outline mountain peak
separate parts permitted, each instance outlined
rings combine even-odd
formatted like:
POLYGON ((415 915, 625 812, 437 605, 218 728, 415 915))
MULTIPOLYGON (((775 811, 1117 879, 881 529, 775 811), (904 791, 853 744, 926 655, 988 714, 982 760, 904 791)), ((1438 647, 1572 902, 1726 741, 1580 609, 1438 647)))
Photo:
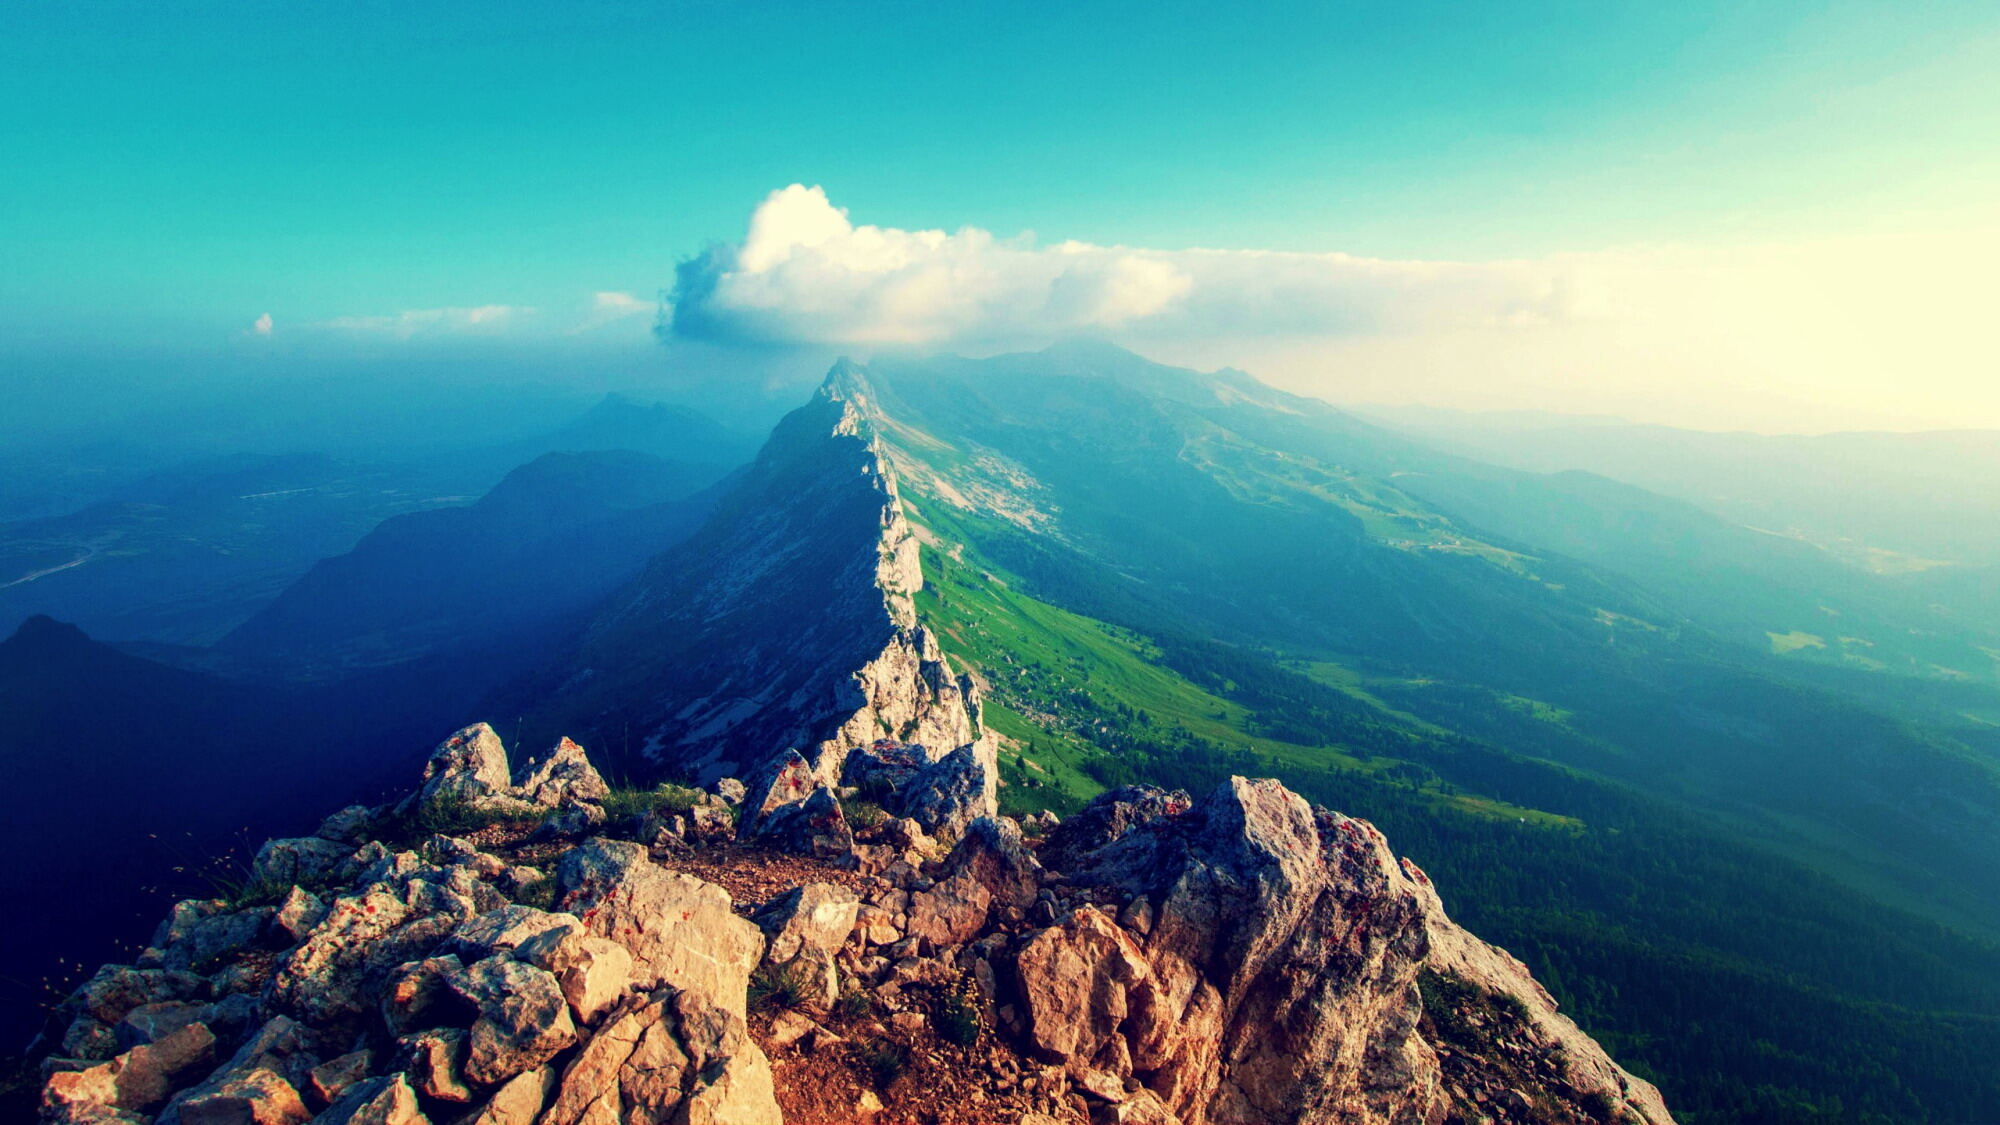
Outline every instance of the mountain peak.
POLYGON ((42 614, 38 614, 25 619, 5 643, 5 647, 41 652, 74 650, 93 644, 85 632, 76 625, 42 614))

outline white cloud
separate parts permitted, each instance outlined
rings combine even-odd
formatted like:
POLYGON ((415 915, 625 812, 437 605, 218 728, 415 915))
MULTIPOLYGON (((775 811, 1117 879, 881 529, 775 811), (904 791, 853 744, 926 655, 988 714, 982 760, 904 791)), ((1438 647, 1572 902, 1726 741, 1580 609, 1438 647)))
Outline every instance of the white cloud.
POLYGON ((253 323, 252 330, 255 335, 268 336, 273 332, 273 318, 269 312, 263 312, 253 323))
POLYGON ((952 232, 856 225, 817 188, 795 184, 770 194, 754 212, 742 243, 715 247, 680 267, 674 297, 674 331, 691 337, 790 344, 883 345, 1013 342, 1091 331, 1121 331, 1134 335, 1326 335, 1539 322, 1563 315, 1566 284, 1551 263, 1386 261, 1341 254, 1219 250, 1162 251, 1070 241, 1041 247, 1029 236, 1006 240, 972 226, 952 232))
POLYGON ((383 336, 400 339, 445 335, 500 335, 517 328, 537 311, 528 307, 497 304, 479 306, 408 310, 393 314, 337 317, 322 323, 318 327, 344 332, 383 336))

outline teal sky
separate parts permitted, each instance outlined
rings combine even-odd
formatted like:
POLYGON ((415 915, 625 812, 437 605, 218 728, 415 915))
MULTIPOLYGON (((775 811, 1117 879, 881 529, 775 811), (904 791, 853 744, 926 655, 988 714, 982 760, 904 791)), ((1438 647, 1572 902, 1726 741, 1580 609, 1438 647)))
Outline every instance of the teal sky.
POLYGON ((2000 180, 2000 6, 1987 3, 1056 4, 309 4, 26 1, 0 6, 0 346, 179 343, 239 330, 267 310, 282 324, 486 304, 546 305, 609 289, 649 296, 708 241, 741 238, 746 215, 769 191, 796 181, 820 186, 860 221, 1174 249, 1206 245, 1483 261, 1660 244, 1714 247, 1944 227, 1993 203, 2000 180))

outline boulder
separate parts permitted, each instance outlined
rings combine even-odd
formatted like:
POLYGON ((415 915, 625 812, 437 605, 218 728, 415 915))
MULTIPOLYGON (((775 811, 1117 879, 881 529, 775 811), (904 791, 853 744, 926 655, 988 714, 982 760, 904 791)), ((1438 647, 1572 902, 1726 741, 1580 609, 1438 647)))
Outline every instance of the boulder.
POLYGON ((633 980, 645 988, 662 982, 697 994, 712 1005, 743 1016, 749 977, 762 956, 764 940, 759 927, 735 914, 727 891, 689 875, 667 872, 652 862, 643 845, 595 838, 571 850, 560 862, 557 875, 562 907, 577 916, 591 934, 623 946, 631 956, 633 980))
POLYGON ((1044 864, 1056 870, 1066 870, 1081 857, 1106 846, 1138 827, 1166 817, 1184 814, 1193 804, 1186 792, 1143 785, 1127 785, 1100 794, 1069 820, 1062 821, 1047 813, 1041 822, 1049 835, 1037 855, 1044 864))
POLYGON ((310 1071, 307 1086, 319 1103, 325 1104, 335 1102, 349 1089, 367 1077, 372 1066, 374 1056, 371 1050, 363 1049, 345 1054, 321 1064, 310 1071))
POLYGON ((484 912, 480 898, 498 899, 497 893, 465 874, 462 881, 442 872, 443 878, 410 878, 400 892, 391 884, 377 883, 333 901, 324 920, 283 960, 271 982, 270 999, 277 1008, 318 1026, 332 1024, 367 1011, 373 1006, 372 992, 391 969, 429 950, 464 921, 484 912))
POLYGON ((570 1061, 539 1125, 711 1123, 715 1125, 764 1125, 781 1121, 770 1065, 739 1014, 715 1007, 694 993, 661 990, 609 1020, 570 1061))
POLYGON ((272 1070, 261 1067, 235 1071, 175 1103, 171 1120, 163 1115, 161 1125, 302 1125, 313 1118, 296 1088, 282 1076, 272 1070))
POLYGON ((810 985, 809 1003, 826 1011, 838 997, 838 973, 835 960, 855 926, 860 905, 858 896, 846 888, 824 883, 808 883, 776 897, 752 917, 768 938, 763 963, 775 971, 791 974, 810 985))
POLYGON ((403 1038, 400 1042, 404 1063, 402 1070, 408 1075, 415 1090, 424 1097, 440 1101, 463 1104, 474 1100, 474 1094, 467 1084, 463 1072, 467 1051, 468 1032, 454 1027, 429 1029, 403 1038))
POLYGON ((903 815, 915 820, 926 832, 952 838, 977 819, 997 815, 997 747, 988 739, 965 744, 910 778, 895 795, 893 807, 903 815))
POLYGON ((327 908, 320 898, 294 884, 277 907, 271 921, 274 931, 289 944, 295 944, 303 939, 324 920, 327 908))
POLYGON ((532 812, 538 807, 520 799, 512 790, 507 754, 500 739, 488 724, 478 722, 455 733, 435 749, 424 769, 421 787, 403 806, 404 810, 458 803, 486 809, 532 812))
POLYGON ((459 925, 440 948, 440 952, 455 954, 468 962, 480 960, 497 952, 510 952, 543 933, 579 926, 579 920, 571 914, 546 912, 529 906, 510 904, 482 914, 459 925))
POLYGON ((316 836, 310 837, 267 840, 259 849, 251 864, 250 874, 252 884, 276 887, 317 885, 332 875, 353 852, 350 845, 316 836))
POLYGON ((364 843, 373 828, 377 813, 366 806, 351 805, 331 814, 322 821, 315 834, 319 837, 353 847, 364 843))
POLYGON ((475 1084, 492 1085, 539 1067, 576 1042, 578 1037, 567 1003, 555 978, 547 971, 500 954, 445 975, 450 988, 479 1012, 467 1038, 463 1075, 475 1084))
POLYGON ((1017 912, 1026 909, 1039 890, 1041 869, 1034 855, 1023 842, 1017 825, 1012 820, 985 818, 973 822, 945 860, 938 878, 929 889, 912 892, 905 929, 910 936, 926 939, 939 948, 968 942, 984 929, 995 906, 1017 912))
POLYGON ((587 754, 580 745, 564 737, 539 760, 528 765, 513 784, 519 796, 534 804, 547 808, 558 808, 570 802, 601 802, 610 792, 610 787, 590 762, 587 754))
POLYGON ((737 828, 738 838, 758 841, 807 854, 845 855, 852 850, 853 838, 833 789, 822 781, 797 750, 785 750, 771 759, 750 781, 737 828))
POLYGON ((765 814, 749 834, 749 838, 780 849, 800 854, 831 858, 845 857, 853 852, 854 838, 838 799, 830 787, 822 785, 812 791, 801 801, 780 807, 765 814))
POLYGON ((207 1027, 199 1023, 189 1023, 151 1043, 138 1045, 104 1063, 51 1074, 42 1092, 42 1112, 49 1121, 84 1121, 114 1111, 138 1114, 152 1111, 190 1080, 200 1075, 214 1061, 216 1038, 207 1027))
POLYGON ((545 1066, 516 1076, 501 1085, 484 1105, 460 1125, 535 1125, 556 1086, 557 1074, 553 1068, 545 1066))
POLYGON ((622 945, 591 934, 580 923, 544 931, 515 949, 515 958, 553 973, 577 1021, 587 1025, 594 1024, 626 995, 634 983, 633 957, 622 945))
POLYGON ((420 1109, 416 1093, 406 1075, 398 1075, 368 1079, 357 1083, 312 1121, 314 1125, 430 1125, 429 1119, 420 1109))
POLYGON ((175 904, 152 937, 151 948, 140 960, 174 970, 212 972, 219 964, 260 943, 275 912, 269 907, 235 910, 221 900, 186 900, 175 904))

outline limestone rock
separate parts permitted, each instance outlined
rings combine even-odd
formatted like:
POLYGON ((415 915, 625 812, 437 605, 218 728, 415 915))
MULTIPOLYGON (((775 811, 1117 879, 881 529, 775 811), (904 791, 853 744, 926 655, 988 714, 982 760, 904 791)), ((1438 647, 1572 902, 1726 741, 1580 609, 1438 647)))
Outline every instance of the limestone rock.
POLYGON ((467 1033, 461 1028, 436 1028, 405 1037, 401 1042, 406 1062, 404 1068, 418 1094, 440 1101, 466 1104, 475 1097, 463 1077, 463 1066, 467 1051, 467 1033))
POLYGON ((610 792, 610 787, 594 767, 582 747, 565 736, 542 759, 529 765, 513 785, 520 796, 534 804, 549 808, 558 808, 569 802, 601 802, 610 792))
POLYGON ((554 977, 544 970, 499 954, 445 975, 448 986, 479 1012, 467 1036, 464 1074, 470 1081, 484 1085, 496 1084, 541 1066, 579 1038, 567 1004, 554 977))
POLYGON ((84 1120, 107 1111, 150 1112, 213 1061, 217 1040, 205 1025, 191 1022, 153 1042, 136 1046, 104 1063, 51 1075, 43 1090, 42 1104, 44 1116, 52 1121, 84 1120))
POLYGON ((174 1122, 178 1125, 302 1125, 312 1118, 297 1090, 286 1079, 270 1069, 253 1068, 235 1072, 176 1104, 174 1122))
POLYGON ((480 722, 457 731, 437 747, 425 766, 419 798, 424 805, 443 800, 477 801, 497 796, 510 795, 511 783, 507 754, 498 735, 488 724, 480 722))
POLYGON ((309 886, 317 884, 332 874, 352 853, 352 846, 315 836, 265 841, 251 863, 251 879, 253 883, 280 887, 295 885, 309 886))
POLYGON ((558 879, 564 894, 559 905, 579 917, 590 933, 623 946, 631 956, 634 980, 642 986, 663 983, 694 992, 713 1005, 743 1016, 749 975, 761 958, 764 943, 761 930, 734 913, 727 891, 692 876, 666 872, 653 863, 642 845, 596 838, 570 851, 559 864, 558 879))
POLYGON ((537 966, 553 974, 577 1021, 587 1025, 594 1024, 626 995, 635 981, 632 955, 621 945, 587 932, 580 922, 540 933, 515 950, 516 959, 537 966))
POLYGON ((398 1074, 391 1077, 374 1078, 356 1084, 313 1120, 313 1125, 430 1125, 429 1119, 420 1109, 416 1093, 405 1075, 398 1074))
POLYGON ((501 1085, 486 1103, 460 1125, 535 1125, 557 1084, 557 1074, 553 1068, 545 1066, 516 1076, 501 1085))
POLYGON ((997 811, 997 747, 989 738, 965 744, 910 778, 895 794, 894 808, 918 822, 926 832, 952 838, 977 819, 994 816, 997 811))
POLYGON ((860 902, 854 892, 831 884, 808 883, 775 898, 753 917, 768 939, 763 961, 775 971, 789 973, 811 984, 810 1002, 823 1010, 830 1007, 838 996, 838 975, 835 959, 855 927, 860 902))

